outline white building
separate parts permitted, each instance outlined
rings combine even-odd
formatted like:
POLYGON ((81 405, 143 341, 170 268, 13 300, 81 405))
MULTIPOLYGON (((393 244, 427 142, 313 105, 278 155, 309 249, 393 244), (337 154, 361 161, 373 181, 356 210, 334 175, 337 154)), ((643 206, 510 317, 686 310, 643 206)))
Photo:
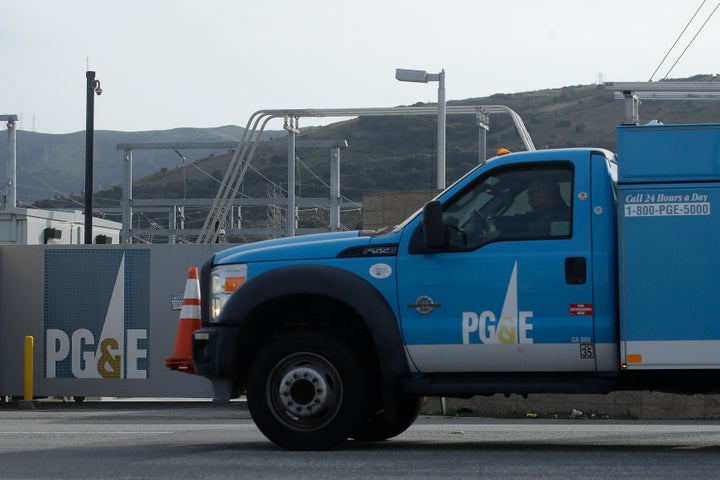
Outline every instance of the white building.
MULTIPOLYGON (((54 244, 84 244, 84 213, 80 211, 53 211, 38 209, 16 208, 0 210, 0 244, 31 245, 54 244)), ((120 223, 93 217, 93 244, 118 244, 122 227, 120 223)))

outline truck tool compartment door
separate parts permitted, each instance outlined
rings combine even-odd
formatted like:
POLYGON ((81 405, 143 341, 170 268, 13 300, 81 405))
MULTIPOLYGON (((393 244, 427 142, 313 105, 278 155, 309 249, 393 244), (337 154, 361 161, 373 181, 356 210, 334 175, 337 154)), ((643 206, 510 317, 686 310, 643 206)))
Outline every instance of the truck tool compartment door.
POLYGON ((487 170, 442 204, 446 246, 439 251, 424 252, 419 227, 403 239, 398 260, 398 286, 401 326, 410 357, 418 370, 424 372, 591 371, 596 369, 594 360, 589 183, 589 154, 585 151, 557 152, 547 151, 535 156, 549 161, 499 165, 487 170))
POLYGON ((720 244, 720 124, 693 125, 622 126, 618 128, 618 157, 619 179, 618 191, 620 240, 620 304, 621 360, 628 370, 720 369, 720 256, 717 249, 720 244))

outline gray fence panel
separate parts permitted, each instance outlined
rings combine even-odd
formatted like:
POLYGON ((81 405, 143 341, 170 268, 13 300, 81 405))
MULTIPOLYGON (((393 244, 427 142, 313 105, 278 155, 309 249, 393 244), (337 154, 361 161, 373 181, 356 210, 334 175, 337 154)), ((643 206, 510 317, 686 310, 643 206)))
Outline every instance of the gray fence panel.
POLYGON ((168 244, 163 245, 53 246, 0 246, 0 395, 22 396, 24 383, 24 336, 34 336, 34 396, 173 397, 212 398, 210 382, 203 378, 168 370, 164 364, 165 357, 172 356, 180 310, 173 308, 173 297, 184 294, 189 267, 200 266, 211 255, 227 245, 168 244))

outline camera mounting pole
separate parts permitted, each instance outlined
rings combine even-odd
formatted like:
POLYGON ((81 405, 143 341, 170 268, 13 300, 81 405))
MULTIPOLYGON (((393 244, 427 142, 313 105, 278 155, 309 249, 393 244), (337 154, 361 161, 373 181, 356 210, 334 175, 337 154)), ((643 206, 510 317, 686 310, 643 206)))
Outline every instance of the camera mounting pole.
POLYGON ((93 206, 93 157, 94 135, 94 94, 100 95, 102 92, 99 81, 95 79, 95 71, 86 71, 87 87, 86 91, 87 95, 86 122, 86 151, 85 174, 85 197, 84 244, 92 244, 93 206))

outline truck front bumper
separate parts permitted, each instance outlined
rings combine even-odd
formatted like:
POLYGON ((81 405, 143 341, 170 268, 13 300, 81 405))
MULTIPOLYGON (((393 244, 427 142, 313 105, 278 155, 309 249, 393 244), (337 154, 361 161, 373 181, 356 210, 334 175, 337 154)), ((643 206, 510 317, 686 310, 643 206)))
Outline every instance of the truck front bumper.
POLYGON ((241 337, 239 328, 228 326, 214 326, 199 329, 193 332, 192 345, 193 366, 197 375, 213 378, 226 378, 243 384, 246 374, 246 368, 247 362, 243 361, 242 351, 246 350, 241 347, 241 337))

